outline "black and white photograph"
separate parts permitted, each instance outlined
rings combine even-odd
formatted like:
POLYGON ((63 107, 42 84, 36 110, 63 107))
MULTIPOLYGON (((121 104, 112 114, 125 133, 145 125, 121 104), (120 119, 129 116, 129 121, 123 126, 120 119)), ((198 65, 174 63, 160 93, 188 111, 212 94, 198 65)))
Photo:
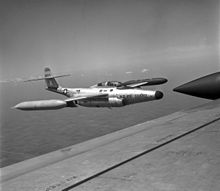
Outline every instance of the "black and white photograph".
POLYGON ((0 176, 0 190, 5 191, 168 191, 220 191, 220 0, 1 0, 0 5, 0 176))

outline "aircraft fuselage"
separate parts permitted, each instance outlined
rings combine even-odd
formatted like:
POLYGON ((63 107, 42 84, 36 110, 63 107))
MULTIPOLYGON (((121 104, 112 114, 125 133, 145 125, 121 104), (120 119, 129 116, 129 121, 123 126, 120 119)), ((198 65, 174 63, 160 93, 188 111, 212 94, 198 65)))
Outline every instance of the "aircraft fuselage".
POLYGON ((78 105, 88 107, 119 107, 131 104, 150 101, 160 99, 163 97, 163 93, 159 91, 148 90, 138 89, 118 89, 114 87, 115 88, 59 88, 56 90, 57 92, 65 95, 68 97, 77 97, 90 95, 94 93, 95 94, 108 94, 108 96, 106 97, 101 98, 99 97, 94 99, 79 100, 75 101, 75 104, 78 105))

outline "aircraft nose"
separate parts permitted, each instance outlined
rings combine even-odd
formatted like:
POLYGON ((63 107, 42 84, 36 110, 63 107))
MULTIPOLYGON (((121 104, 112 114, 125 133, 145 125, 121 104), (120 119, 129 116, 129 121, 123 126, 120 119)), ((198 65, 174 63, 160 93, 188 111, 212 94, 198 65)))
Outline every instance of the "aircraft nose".
POLYGON ((160 91, 156 91, 155 94, 155 98, 158 99, 159 99, 163 98, 163 93, 160 91))

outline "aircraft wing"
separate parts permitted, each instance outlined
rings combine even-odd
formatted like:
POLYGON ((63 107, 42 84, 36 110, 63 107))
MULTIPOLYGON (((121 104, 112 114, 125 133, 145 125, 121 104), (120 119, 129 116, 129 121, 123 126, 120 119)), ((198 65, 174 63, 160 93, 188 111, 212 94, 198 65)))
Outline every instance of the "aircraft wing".
POLYGON ((142 86, 144 86, 148 84, 148 82, 139 82, 141 83, 129 84, 131 85, 126 85, 127 87, 136 88, 142 86))
POLYGON ((87 94, 79 96, 66 99, 65 101, 68 102, 80 100, 89 100, 97 98, 107 98, 108 96, 108 94, 87 94))
POLYGON ((220 170, 220 100, 216 100, 195 108, 177 112, 157 119, 140 124, 75 145, 71 146, 43 155, 8 166, 1 169, 2 178, 2 187, 4 191, 22 190, 49 191, 66 190, 140 190, 177 190, 181 191, 186 190, 220 190, 219 174, 220 170))
POLYGON ((149 79, 133 80, 127 81, 121 84, 127 87, 134 88, 140 87, 143 86, 147 86, 158 85, 166 83, 168 80, 165 78, 151 78, 153 79, 149 79))
POLYGON ((72 97, 65 100, 44 100, 30 101, 22 102, 14 106, 13 108, 23 110, 49 110, 60 109, 66 107, 77 107, 77 105, 72 101, 83 100, 93 100, 99 98, 103 98, 107 99, 108 98, 108 94, 86 94, 75 97, 72 97))

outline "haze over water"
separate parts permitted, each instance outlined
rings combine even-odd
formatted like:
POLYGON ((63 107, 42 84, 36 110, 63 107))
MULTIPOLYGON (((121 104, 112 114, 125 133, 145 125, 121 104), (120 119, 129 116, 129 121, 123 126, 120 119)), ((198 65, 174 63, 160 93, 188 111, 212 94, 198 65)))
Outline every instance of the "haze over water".
POLYGON ((210 73, 219 71, 219 2, 214 0, 208 1, 187 0, 147 1, 142 0, 132 1, 127 0, 109 1, 86 1, 81 0, 69 1, 59 1, 24 0, 20 1, 9 1, 1 2, 0 10, 3 15, 1 23, 1 33, 0 38, 1 42, 0 53, 1 73, 0 80, 23 78, 42 75, 44 66, 50 66, 54 74, 71 73, 71 77, 57 80, 63 87, 88 87, 101 81, 110 80, 127 81, 125 80, 158 77, 166 77, 169 81, 164 85, 149 87, 149 89, 157 89, 163 91, 165 95, 162 100, 110 109, 102 108, 66 108, 61 110, 24 112, 10 109, 14 105, 20 102, 28 100, 55 99, 65 99, 65 97, 44 90, 44 82, 22 83, 7 83, 1 84, 1 158, 1 167, 71 145, 99 136, 140 123, 183 109, 199 105, 209 101, 172 92, 173 88, 181 84, 210 73))

